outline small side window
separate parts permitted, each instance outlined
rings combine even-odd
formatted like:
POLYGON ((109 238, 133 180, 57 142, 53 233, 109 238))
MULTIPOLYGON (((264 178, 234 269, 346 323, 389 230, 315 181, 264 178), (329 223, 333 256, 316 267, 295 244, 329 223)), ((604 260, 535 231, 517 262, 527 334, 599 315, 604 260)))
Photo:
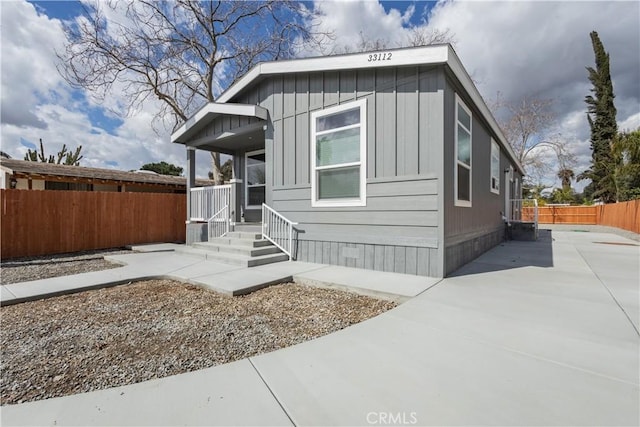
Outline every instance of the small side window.
POLYGON ((456 94, 456 109, 455 114, 456 118, 455 141, 455 159, 454 170, 455 192, 455 206, 471 207, 472 195, 472 116, 471 112, 456 94))
POLYGON ((490 188, 493 193, 499 194, 500 188, 500 149, 497 143, 492 139, 491 142, 491 169, 490 184, 490 188))

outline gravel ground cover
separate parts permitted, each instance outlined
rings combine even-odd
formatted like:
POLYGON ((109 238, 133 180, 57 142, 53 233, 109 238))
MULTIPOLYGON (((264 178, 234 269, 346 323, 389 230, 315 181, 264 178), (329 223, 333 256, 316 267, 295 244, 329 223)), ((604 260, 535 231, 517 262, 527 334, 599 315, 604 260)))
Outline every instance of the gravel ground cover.
POLYGON ((125 254, 129 254, 133 251, 117 248, 108 250, 77 252, 75 253, 13 259, 0 262, 0 284, 8 284, 48 278, 102 270, 120 267, 121 266, 104 260, 104 256, 108 255, 125 254))
POLYGON ((394 307, 395 303, 341 291, 288 284, 273 286, 244 296, 232 297, 219 294, 194 286, 168 280, 150 280, 125 285, 2 307, 0 338, 2 369, 0 379, 0 400, 3 405, 37 400, 124 385, 200 369, 283 348, 339 330, 377 315, 394 307))

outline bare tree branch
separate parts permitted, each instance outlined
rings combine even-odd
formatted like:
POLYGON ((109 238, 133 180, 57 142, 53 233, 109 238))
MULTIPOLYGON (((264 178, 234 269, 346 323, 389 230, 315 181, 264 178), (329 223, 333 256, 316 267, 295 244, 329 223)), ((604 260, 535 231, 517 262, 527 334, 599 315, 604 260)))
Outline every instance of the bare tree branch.
MULTIPOLYGON (((147 100, 154 98, 161 101, 161 105, 154 119, 169 128, 174 128, 189 117, 206 102, 213 102, 221 91, 258 62, 293 56, 302 42, 317 42, 328 34, 314 31, 314 13, 298 2, 287 0, 272 0, 256 2, 234 1, 199 1, 182 0, 168 1, 138 0, 104 1, 85 6, 82 17, 64 25, 67 41, 64 51, 57 52, 60 62, 58 69, 61 74, 73 87, 87 90, 100 101, 106 101, 115 89, 129 101, 117 112, 129 116, 147 100)), ((219 156, 216 152, 213 156, 215 178, 221 177, 219 156)))
POLYGON ((329 55, 346 54, 352 53, 384 50, 390 48, 415 47, 449 43, 455 46, 455 38, 452 32, 448 29, 442 30, 429 28, 425 26, 410 28, 410 32, 405 40, 395 43, 391 43, 387 38, 368 38, 363 31, 359 32, 359 41, 354 45, 333 46, 331 50, 325 53, 329 55))
POLYGON ((406 46, 411 46, 415 47, 420 46, 424 46, 438 44, 444 44, 448 43, 455 46, 455 37, 449 29, 442 30, 437 28, 431 28, 424 26, 419 27, 413 27, 410 34, 407 38, 406 46))
POLYGON ((558 163, 558 170, 568 170, 575 166, 575 156, 569 150, 568 142, 558 134, 553 132, 556 122, 556 117, 552 109, 553 101, 549 99, 540 99, 533 97, 524 97, 518 102, 508 102, 498 93, 495 101, 490 107, 497 119, 502 130, 517 158, 524 168, 528 177, 529 183, 538 183, 545 177, 553 173, 550 158, 555 158, 558 163))

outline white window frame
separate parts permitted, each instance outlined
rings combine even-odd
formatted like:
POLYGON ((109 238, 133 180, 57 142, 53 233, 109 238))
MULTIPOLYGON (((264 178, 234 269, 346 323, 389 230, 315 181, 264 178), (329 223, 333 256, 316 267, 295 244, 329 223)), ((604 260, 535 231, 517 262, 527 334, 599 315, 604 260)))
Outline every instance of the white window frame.
POLYGON ((454 145, 454 205, 461 207, 471 207, 473 190, 472 186, 473 182, 472 175, 473 153, 473 140, 472 136, 473 116, 469 109, 459 96, 460 95, 456 94, 455 113, 455 128, 454 132, 455 136, 454 145), (458 161, 458 125, 461 125, 465 130, 469 132, 469 163, 468 167, 465 163, 458 161), (469 170, 469 200, 458 200, 458 165, 461 165, 469 170), (463 124, 459 122, 458 113, 458 106, 461 106, 470 117, 470 124, 469 129, 463 124))
POLYGON ((366 178, 367 168, 366 164, 367 144, 367 101, 366 98, 313 112, 311 115, 310 138, 311 150, 311 203, 312 207, 335 207, 366 206, 366 178), (353 162, 320 167, 316 165, 316 139, 317 135, 359 127, 360 127, 360 160, 357 162, 353 162), (359 166, 360 172, 360 193, 358 198, 338 199, 318 199, 317 184, 317 171, 325 169, 335 169, 350 166, 359 166), (316 123, 318 118, 350 110, 356 108, 360 108, 360 123, 357 125, 352 125, 341 128, 336 128, 325 131, 316 132, 316 123))
MULTIPOLYGON (((249 164, 248 161, 248 157, 259 154, 265 154, 265 149, 255 150, 256 151, 245 152, 245 186, 245 207, 247 210, 262 209, 262 205, 249 205, 249 194, 248 190, 249 186, 248 173, 249 164)), ((266 181, 265 184, 255 185, 251 185, 251 187, 258 187, 263 186, 265 189, 265 197, 266 195, 266 181)), ((266 161, 265 163, 265 173, 266 171, 266 161)))
POLYGON ((496 194, 500 194, 500 166, 501 154, 500 147, 492 137, 491 142, 490 167, 490 191, 496 194), (494 161, 496 157, 497 154, 497 175, 494 176, 494 161), (495 186, 493 185, 495 181, 495 186))

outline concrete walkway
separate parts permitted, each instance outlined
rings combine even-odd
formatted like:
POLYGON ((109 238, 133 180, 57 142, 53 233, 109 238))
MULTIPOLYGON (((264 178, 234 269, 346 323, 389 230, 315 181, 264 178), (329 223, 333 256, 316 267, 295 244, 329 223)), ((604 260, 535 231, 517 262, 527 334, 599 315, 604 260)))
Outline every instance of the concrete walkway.
MULTIPOLYGON (((611 234, 557 231, 542 233, 539 242, 511 242, 497 247, 423 293, 387 313, 344 330, 297 346, 209 369, 128 386, 36 402, 2 407, 2 424, 115 425, 367 425, 393 424, 424 425, 639 425, 640 419, 639 343, 639 311, 640 248, 636 242, 611 234)), ((321 269, 303 273, 315 276, 321 269)))
POLYGON ((248 268, 206 260, 200 257, 174 253, 173 250, 181 245, 169 244, 134 246, 133 249, 141 253, 108 256, 104 258, 124 267, 93 272, 5 285, 0 286, 1 305, 5 305, 87 290, 118 285, 141 280, 157 278, 173 279, 205 287, 217 292, 229 295, 239 295, 248 293, 273 284, 293 281, 315 285, 350 289, 359 293, 381 297, 401 302, 417 295, 440 280, 422 277, 379 272, 371 272, 343 267, 300 262, 281 262, 248 268))

